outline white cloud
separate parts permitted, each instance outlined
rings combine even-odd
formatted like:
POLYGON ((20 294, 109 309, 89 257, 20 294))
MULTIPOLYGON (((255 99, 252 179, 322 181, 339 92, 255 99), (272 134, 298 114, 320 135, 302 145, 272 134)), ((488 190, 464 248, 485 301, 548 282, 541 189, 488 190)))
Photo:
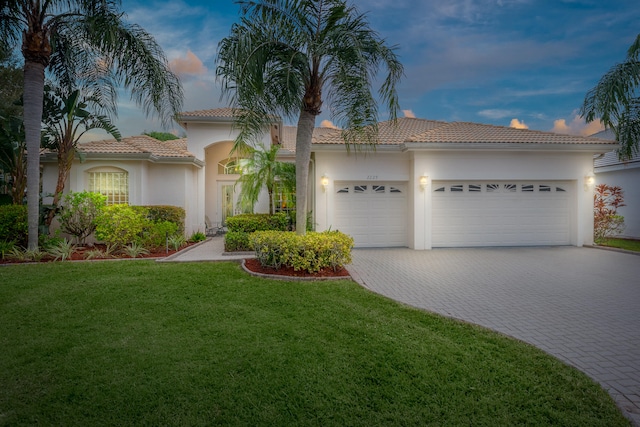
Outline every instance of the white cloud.
POLYGON ((592 135, 600 131, 604 130, 604 125, 599 120, 588 123, 581 117, 579 115, 575 114, 572 120, 568 124, 566 119, 558 119, 554 121, 554 125, 551 131, 557 133, 564 134, 588 136, 592 135))
POLYGON ((182 57, 174 59, 169 64, 171 69, 177 74, 181 76, 196 75, 202 75, 206 74, 208 70, 203 64, 201 60, 190 50, 188 50, 184 58, 182 57))
POLYGON ((326 128, 339 129, 332 121, 328 120, 322 120, 320 124, 320 127, 326 128))
POLYGON ((511 121, 509 126, 513 128, 520 129, 529 129, 529 127, 523 122, 525 121, 520 121, 516 118, 513 118, 511 121))
POLYGON ((402 110, 404 117, 409 118, 416 118, 416 117, 413 111, 411 110, 402 110))

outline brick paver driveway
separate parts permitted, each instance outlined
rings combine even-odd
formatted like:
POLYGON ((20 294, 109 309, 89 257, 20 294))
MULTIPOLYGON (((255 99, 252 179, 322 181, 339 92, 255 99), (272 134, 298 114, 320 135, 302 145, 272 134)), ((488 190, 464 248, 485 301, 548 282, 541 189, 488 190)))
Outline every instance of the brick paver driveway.
POLYGON ((353 262, 349 269, 354 279, 373 291, 410 305, 484 326, 530 343, 581 370, 602 384, 630 419, 640 426, 640 256, 592 248, 562 247, 532 248, 435 249, 430 251, 415 251, 407 249, 357 249, 353 251, 353 262))

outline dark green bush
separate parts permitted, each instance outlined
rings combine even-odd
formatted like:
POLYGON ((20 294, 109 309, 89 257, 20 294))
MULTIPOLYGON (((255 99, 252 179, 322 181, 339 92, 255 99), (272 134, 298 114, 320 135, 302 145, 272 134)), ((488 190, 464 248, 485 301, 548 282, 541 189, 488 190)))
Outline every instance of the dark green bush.
POLYGON ((256 231, 265 231, 269 230, 284 231, 288 230, 289 224, 289 218, 285 212, 281 212, 273 215, 265 214, 243 214, 227 218, 226 223, 228 231, 232 231, 250 233, 256 231))
POLYGON ((184 232, 185 211, 182 207, 167 205, 151 205, 147 206, 140 206, 146 209, 145 215, 150 221, 155 223, 160 222, 167 221, 177 224, 177 233, 183 234, 184 232))
POLYGON ((26 246, 27 244, 28 227, 27 208, 25 205, 0 205, 0 241, 13 242, 19 246, 26 246))
POLYGON ((230 231, 225 234, 225 251, 229 252, 242 251, 252 251, 253 249, 250 243, 249 236, 252 234, 250 233, 239 231, 230 231))
POLYGON ((142 243, 144 247, 150 249, 164 247, 167 243, 167 239, 172 238, 177 235, 181 235, 178 231, 178 226, 176 223, 169 221, 160 221, 158 222, 151 222, 147 224, 143 233, 142 243))
POLYGON ((13 203, 13 201, 11 195, 5 194, 0 194, 0 205, 9 205, 13 203))

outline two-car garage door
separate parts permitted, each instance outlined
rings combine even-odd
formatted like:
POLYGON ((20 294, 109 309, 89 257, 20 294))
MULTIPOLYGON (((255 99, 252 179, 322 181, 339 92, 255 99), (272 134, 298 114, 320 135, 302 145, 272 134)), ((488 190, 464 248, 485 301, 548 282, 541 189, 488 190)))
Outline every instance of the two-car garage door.
MULTIPOLYGON (((430 225, 433 247, 525 246, 544 245, 571 245, 572 187, 571 182, 513 181, 433 181, 431 186, 425 190, 431 192, 432 220, 430 225)), ((357 247, 387 247, 408 246, 408 203, 406 183, 336 182, 334 190, 334 215, 332 228, 353 236, 357 247)))
POLYGON ((571 241, 570 225, 571 209, 570 184, 566 182, 541 182, 537 181, 517 182, 452 182, 434 181, 432 187, 432 247, 512 246, 549 245, 569 245, 571 241))

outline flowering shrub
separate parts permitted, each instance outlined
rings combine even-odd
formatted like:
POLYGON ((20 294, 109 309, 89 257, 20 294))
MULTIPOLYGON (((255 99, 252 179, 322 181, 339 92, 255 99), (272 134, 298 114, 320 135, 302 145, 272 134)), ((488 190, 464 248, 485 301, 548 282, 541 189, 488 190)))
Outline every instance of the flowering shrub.
POLYGON ((262 266, 278 269, 284 266, 292 267, 297 271, 304 270, 310 273, 314 273, 326 268, 332 268, 334 271, 351 262, 351 250, 354 244, 353 238, 338 231, 314 232, 309 232, 305 235, 299 235, 293 232, 265 231, 259 231, 251 234, 250 241, 254 248, 256 255, 262 266))
POLYGON ((611 186, 604 184, 600 184, 595 187, 594 204, 594 242, 599 243, 609 237, 621 233, 624 228, 624 218, 617 214, 617 208, 625 206, 624 201, 623 190, 617 186, 611 186))

